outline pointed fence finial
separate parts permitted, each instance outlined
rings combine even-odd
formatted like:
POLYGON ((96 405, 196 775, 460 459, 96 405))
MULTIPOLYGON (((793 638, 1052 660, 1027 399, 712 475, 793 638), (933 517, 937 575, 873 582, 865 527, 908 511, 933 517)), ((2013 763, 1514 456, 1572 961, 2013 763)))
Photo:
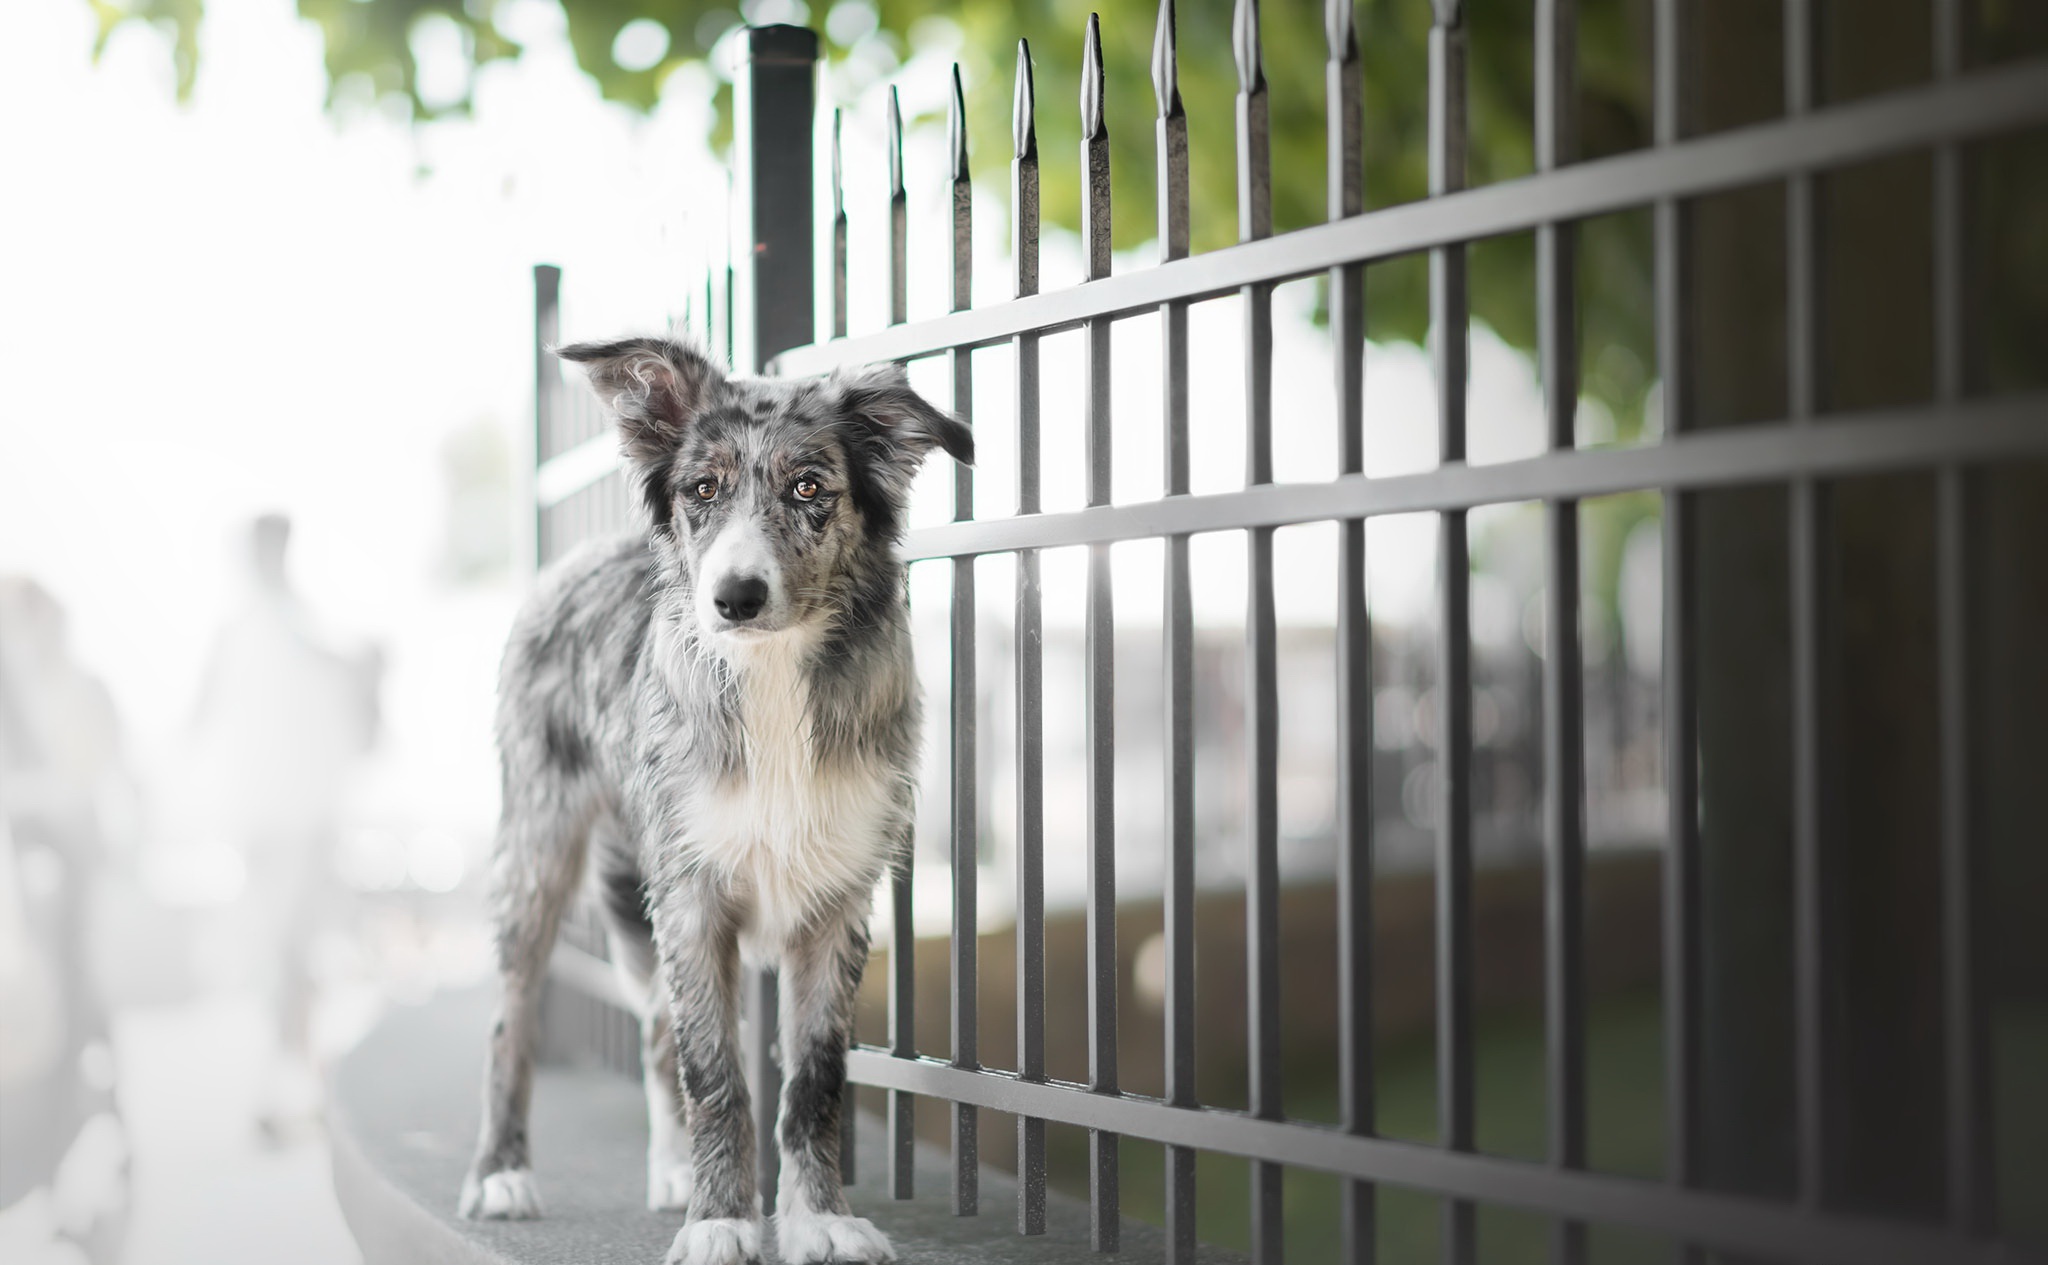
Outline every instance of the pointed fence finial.
POLYGON ((1174 0, 1160 0, 1151 67, 1159 118, 1168 118, 1184 112, 1178 87, 1177 42, 1176 17, 1174 0))
POLYGON ((1081 131, 1084 139, 1093 139, 1103 134, 1104 128, 1103 107, 1104 76, 1100 37, 1099 15, 1091 12, 1086 29, 1080 90, 1081 131))
POLYGON ((886 118, 887 144, 887 156, 891 196, 894 198, 904 196, 903 128, 898 89, 892 85, 888 94, 886 118))
POLYGON ((1233 26, 1233 46, 1241 92, 1248 95, 1262 91, 1266 85, 1262 62, 1262 49, 1259 30, 1260 16, 1258 0, 1237 0, 1233 26))
POLYGON ((844 218, 845 214, 843 183, 843 166, 842 133, 843 111, 835 107, 832 114, 830 160, 830 175, 833 213, 835 220, 844 218))
POLYGON ((960 66, 957 62, 952 65, 951 88, 948 110, 948 140, 951 180, 957 183, 968 179, 968 143, 963 89, 960 66))
POLYGON ((1357 45, 1355 33, 1355 0, 1327 0, 1325 7, 1325 23, 1329 57, 1331 61, 1348 62, 1357 57, 1357 45))
POLYGON ((1018 45, 1013 102, 1013 156, 1018 159, 1035 158, 1037 151, 1035 128, 1035 89, 1028 40, 1020 39, 1018 45))

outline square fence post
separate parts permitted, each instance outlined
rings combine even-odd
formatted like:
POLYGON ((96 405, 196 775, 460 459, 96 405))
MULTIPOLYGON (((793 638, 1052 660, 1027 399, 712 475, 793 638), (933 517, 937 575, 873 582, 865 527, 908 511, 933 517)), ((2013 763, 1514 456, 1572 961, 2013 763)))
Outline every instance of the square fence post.
MULTIPOLYGON (((731 296, 734 368, 758 375, 778 352, 814 341, 815 333, 813 154, 817 34, 807 28, 770 24, 745 31, 744 58, 735 79, 735 222, 742 233, 743 255, 735 264, 731 296)), ((745 990, 750 1016, 743 1035, 756 1123, 758 1171, 763 1212, 775 1210, 779 1164, 775 1127, 781 1079, 776 1049, 777 989, 772 971, 754 971, 745 990)))
POLYGON ((744 254, 735 264, 733 366, 741 372, 760 373, 777 353, 815 340, 813 163, 817 34, 803 27, 772 25, 747 29, 744 60, 735 79, 735 208, 744 254))

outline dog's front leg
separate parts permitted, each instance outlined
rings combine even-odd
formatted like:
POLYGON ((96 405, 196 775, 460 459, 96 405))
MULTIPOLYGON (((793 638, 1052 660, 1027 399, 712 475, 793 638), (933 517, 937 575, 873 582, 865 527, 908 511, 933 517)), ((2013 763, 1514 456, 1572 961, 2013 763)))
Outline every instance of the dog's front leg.
POLYGON ((791 946, 785 958, 780 990, 781 1045, 787 1070, 779 1111, 778 1136, 782 1164, 776 1211, 776 1240, 784 1265, 813 1265, 826 1261, 868 1264, 895 1260, 890 1241, 867 1220, 852 1215, 843 1190, 839 1160, 839 1119, 855 998, 868 954, 868 938, 862 910, 852 908, 833 911, 791 946))
POLYGON ((694 1184, 687 1221, 670 1248, 666 1265, 756 1265, 762 1256, 762 1219, 757 1193, 754 1132, 737 1035, 738 950, 736 918, 722 892, 702 876, 684 875, 652 901, 655 936, 670 1006, 680 1078, 691 1107, 694 1184))

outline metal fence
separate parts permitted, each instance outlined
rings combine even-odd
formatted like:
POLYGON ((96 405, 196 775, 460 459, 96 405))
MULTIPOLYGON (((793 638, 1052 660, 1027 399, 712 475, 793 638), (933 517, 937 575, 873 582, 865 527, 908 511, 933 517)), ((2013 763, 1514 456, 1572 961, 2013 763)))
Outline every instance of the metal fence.
MULTIPOLYGON (((847 338, 847 213, 832 122, 832 188, 813 212, 814 36, 786 27, 749 31, 737 82, 739 231, 753 248, 702 310, 741 371, 810 374, 849 364, 947 357, 958 411, 970 411, 974 348, 1012 347, 1016 361, 1014 513, 993 512, 963 467, 953 481, 953 522, 911 532, 910 560, 951 563, 952 785, 950 1059, 922 1057, 913 1038, 915 966, 909 869, 892 881, 888 1045, 856 1047, 852 1080, 887 1092, 892 1191, 911 1194, 914 1103, 951 1104, 952 1199, 958 1213, 978 1211, 978 1111, 1018 1117, 1019 1233, 1044 1230, 1047 1121, 1089 1130, 1093 1243, 1114 1250, 1119 1224, 1119 1136, 1164 1144, 1171 1260, 1192 1260, 1201 1151, 1247 1157, 1253 1163, 1252 1258, 1281 1260, 1281 1171, 1314 1168, 1344 1179, 1343 1259, 1374 1256, 1375 1189, 1383 1183, 1443 1197, 1442 1249, 1448 1260, 1475 1260, 1475 1206, 1513 1205, 1554 1219, 1553 1259, 1587 1255, 1586 1225, 1632 1226, 1668 1238, 1686 1260, 1708 1252, 1775 1260, 1869 1264, 2037 1259, 1996 1239, 1993 1121, 1982 961, 1983 889, 1972 785, 1972 478, 1985 467, 2048 455, 2048 398, 1966 390, 1962 146, 1990 133, 2048 122, 2048 63, 1966 68, 1963 4, 1933 0, 1933 77, 1923 86, 1823 108, 1815 92, 1816 4, 1786 0, 1781 119, 1716 134, 1693 134, 1682 0, 1654 0, 1654 144, 1613 158, 1577 162, 1573 105, 1574 0, 1536 0, 1535 175, 1466 189, 1466 39, 1459 0, 1435 0, 1428 42, 1429 195, 1424 201, 1364 213, 1360 60, 1346 0, 1327 6, 1328 223, 1273 235, 1266 90, 1257 3, 1239 0, 1234 32, 1239 246, 1190 256, 1188 132, 1178 90, 1172 0, 1162 6, 1153 64, 1156 102, 1158 265, 1112 274, 1105 84, 1096 20, 1088 24, 1081 68, 1084 284, 1042 293, 1039 284, 1039 163, 1031 62, 1018 48, 1011 192, 1014 294, 976 306, 971 295, 972 199, 957 71, 951 114, 950 314, 907 321, 908 222, 900 120, 891 101, 888 326, 847 338), (1829 895, 1845 862, 1832 843, 1825 736, 1829 610, 1822 594, 1830 481, 1877 471, 1920 470, 1936 482, 1945 1225, 1844 1212, 1835 1197, 1842 1164, 1841 1101, 1829 1084, 1841 1037, 1828 1000, 1839 981, 1829 895), (1701 831, 1699 818, 1695 498, 1715 488, 1770 483, 1788 489, 1791 562, 1796 1196, 1773 1200, 1710 1189, 1703 1183, 1701 831), (1664 865, 1665 1180, 1649 1182, 1589 1171, 1582 899, 1585 835, 1578 511, 1581 499, 1640 489, 1664 497, 1664 724, 1669 815, 1664 865), (1473 802, 1468 510, 1539 501, 1545 507, 1549 651, 1542 659, 1548 1156, 1544 1164, 1475 1150, 1472 886, 1473 802), (1434 513, 1440 522, 1437 722, 1442 761, 1435 842, 1438 1144, 1378 1136, 1373 1075, 1371 651, 1364 573, 1366 520, 1379 514, 1434 513), (1337 523, 1340 1125, 1294 1122, 1282 1111, 1274 595, 1275 528, 1314 520, 1337 523), (1248 540, 1250 1109, 1244 1113, 1197 1102, 1190 535, 1242 531, 1248 540), (1819 174, 1903 152, 1932 152, 1935 398, 1925 406, 1822 417, 1817 200, 1819 174), (1119 1091, 1111 547, 1117 541, 1164 538, 1166 581, 1161 612, 1166 672, 1165 1094, 1160 1100, 1119 1091), (1088 1084, 1048 1080, 1045 1057, 1040 551, 1087 548, 1088 1084), (1689 423, 1687 377, 1695 371, 1691 209, 1696 198, 1744 185, 1782 182, 1789 415, 1769 424, 1703 432, 1689 423), (976 558, 1013 552, 1017 714, 1017 1046, 1010 1071, 986 1068, 977 1045, 976 558), (1577 222, 1640 206, 1654 208, 1658 366, 1665 385, 1664 434, 1634 448, 1580 449, 1574 267, 1577 222), (1535 237, 1546 455, 1491 465, 1466 463, 1468 244, 1531 230, 1535 237), (1432 471, 1368 478, 1363 411, 1365 270, 1425 252, 1441 463, 1432 471), (1326 277, 1339 426, 1328 479, 1306 485, 1273 482, 1272 295, 1278 283, 1326 277), (1242 303, 1248 449, 1242 490, 1190 494, 1188 311, 1191 303, 1236 294, 1242 303), (1083 331, 1086 507, 1043 513, 1040 498, 1040 339, 1083 331), (1155 314, 1165 362, 1157 417, 1111 415, 1111 322, 1155 314), (1159 496, 1112 504, 1112 426, 1157 428, 1166 446, 1159 496), (829 339, 815 343, 814 239, 829 241, 829 339)), ((627 520, 607 431, 590 406, 570 405, 548 369, 541 370, 538 555, 627 520)), ((773 1113, 772 1033, 752 1033, 758 1111, 773 1113)), ((541 341, 554 340, 555 273, 539 272, 541 341)))

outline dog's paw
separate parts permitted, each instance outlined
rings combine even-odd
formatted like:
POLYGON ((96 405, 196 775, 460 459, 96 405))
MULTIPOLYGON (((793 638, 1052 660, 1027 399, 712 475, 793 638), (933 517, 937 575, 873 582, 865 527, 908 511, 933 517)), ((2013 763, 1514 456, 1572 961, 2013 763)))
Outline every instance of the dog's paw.
POLYGON ((693 1221, 679 1231, 666 1256, 665 1265, 760 1265, 762 1243, 761 1224, 758 1220, 728 1218, 693 1221))
POLYGON ((542 1214, 537 1185, 529 1169, 508 1169, 482 1176, 472 1173, 465 1179, 458 1211, 464 1219, 499 1219, 522 1220, 537 1218, 542 1214))
POLYGON ((666 1155, 650 1155, 648 1165, 647 1204, 651 1211, 687 1211, 694 1188, 694 1169, 691 1161, 666 1155))
POLYGON ((847 1265, 881 1265, 897 1258, 887 1237, 866 1219, 850 1215, 791 1212, 779 1214, 776 1219, 777 1246, 784 1265, 822 1265, 825 1261, 847 1265))

